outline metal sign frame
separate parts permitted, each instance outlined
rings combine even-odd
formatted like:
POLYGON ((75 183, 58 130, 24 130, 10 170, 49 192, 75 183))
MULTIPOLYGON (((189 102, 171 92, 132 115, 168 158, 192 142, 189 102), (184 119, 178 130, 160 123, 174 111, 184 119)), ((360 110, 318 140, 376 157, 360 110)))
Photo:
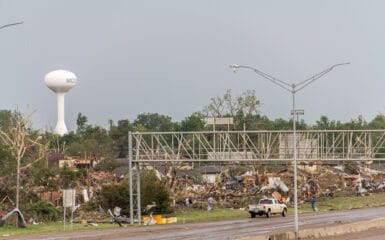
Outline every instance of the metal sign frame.
MULTIPOLYGON (((129 168, 130 206, 130 223, 134 225, 135 219, 140 225, 141 221, 140 196, 140 169, 141 165, 158 162, 162 163, 167 162, 178 164, 185 162, 221 162, 253 164, 262 163, 267 164, 277 162, 293 164, 294 152, 293 131, 203 131, 199 132, 128 132, 128 141, 129 150, 128 154, 129 168), (136 173, 136 187, 135 194, 133 184, 134 168, 136 173)), ((323 164, 345 161, 358 161, 368 163, 374 161, 385 161, 385 130, 307 130, 297 132, 296 150, 298 162, 319 162, 323 164)))

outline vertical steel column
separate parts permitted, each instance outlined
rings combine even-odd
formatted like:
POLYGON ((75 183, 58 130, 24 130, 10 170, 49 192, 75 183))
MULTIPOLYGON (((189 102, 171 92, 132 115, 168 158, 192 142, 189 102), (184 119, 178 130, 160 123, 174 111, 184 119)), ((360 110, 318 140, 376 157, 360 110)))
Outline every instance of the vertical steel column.
POLYGON ((296 115, 295 102, 295 97, 296 89, 295 91, 295 86, 293 83, 292 88, 292 90, 293 118, 292 117, 293 123, 293 144, 294 164, 294 211, 295 239, 298 240, 299 238, 299 232, 298 213, 298 204, 297 183, 297 149, 296 128, 296 123, 295 119, 296 115))
POLYGON ((216 160, 216 136, 215 131, 216 133, 215 124, 215 118, 214 118, 213 133, 213 146, 214 160, 216 160))
POLYGON ((128 133, 128 151, 129 169, 129 193, 130 197, 129 201, 130 205, 130 224, 133 225, 134 223, 134 218, 133 199, 133 177, 132 160, 133 156, 132 149, 132 133, 130 130, 128 133))
MULTIPOLYGON (((137 201, 137 211, 138 221, 138 225, 141 225, 141 186, 140 169, 140 164, 138 161, 136 165, 137 169, 137 201)), ((137 158, 136 160, 138 160, 137 158)), ((138 151, 138 148, 137 149, 138 151)))

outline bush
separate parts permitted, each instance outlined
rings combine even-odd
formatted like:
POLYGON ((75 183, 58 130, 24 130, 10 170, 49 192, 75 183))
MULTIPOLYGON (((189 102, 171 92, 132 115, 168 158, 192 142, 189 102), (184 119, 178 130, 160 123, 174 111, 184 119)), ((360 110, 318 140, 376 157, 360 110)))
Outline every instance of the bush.
MULTIPOLYGON (((169 193, 164 185, 156 176, 155 171, 141 171, 141 208, 144 209, 148 205, 155 203, 156 207, 150 210, 158 213, 171 213, 169 193)), ((100 193, 100 198, 101 204, 103 208, 112 209, 116 206, 122 208, 122 214, 129 215, 129 187, 128 182, 129 181, 125 180, 120 183, 111 185, 104 185, 100 193)), ((136 194, 136 182, 133 183, 134 194, 136 194)))
POLYGON ((108 209, 112 209, 117 206, 121 208, 122 208, 122 214, 126 214, 129 213, 129 186, 127 181, 123 181, 122 183, 107 185, 103 185, 100 194, 100 198, 101 206, 104 208, 108 209))
POLYGON ((98 163, 94 169, 97 171, 108 171, 110 172, 116 168, 121 166, 121 164, 117 161, 114 159, 106 159, 98 163))
POLYGON ((53 203, 46 201, 40 201, 30 206, 25 210, 27 214, 39 219, 41 221, 56 221, 59 217, 60 210, 56 209, 53 203))
POLYGON ((164 184, 157 177, 154 171, 143 171, 141 174, 141 197, 142 209, 145 209, 146 206, 155 203, 156 207, 152 210, 157 213, 170 213, 171 211, 170 204, 170 200, 169 193, 164 184))
POLYGON ((82 206, 82 210, 86 211, 87 212, 93 211, 98 209, 99 207, 98 203, 95 201, 87 201, 89 202, 85 202, 82 206))

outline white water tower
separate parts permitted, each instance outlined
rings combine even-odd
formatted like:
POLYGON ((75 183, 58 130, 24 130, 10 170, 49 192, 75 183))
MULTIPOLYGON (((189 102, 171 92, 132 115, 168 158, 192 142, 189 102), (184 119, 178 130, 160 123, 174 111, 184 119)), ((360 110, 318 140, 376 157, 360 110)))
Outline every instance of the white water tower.
POLYGON ((55 128, 54 133, 58 134, 62 136, 68 132, 65 122, 64 111, 64 97, 67 92, 76 85, 77 79, 75 74, 69 71, 63 70, 58 70, 47 73, 45 77, 45 82, 48 88, 55 92, 57 96, 57 123, 55 128))

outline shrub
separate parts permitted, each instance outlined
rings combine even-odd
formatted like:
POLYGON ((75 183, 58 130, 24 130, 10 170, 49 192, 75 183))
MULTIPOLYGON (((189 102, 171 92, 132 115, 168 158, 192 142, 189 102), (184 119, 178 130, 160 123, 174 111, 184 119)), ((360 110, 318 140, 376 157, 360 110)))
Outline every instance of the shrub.
POLYGON ((97 202, 95 201, 89 201, 87 202, 82 205, 82 209, 87 212, 93 211, 98 209, 99 206, 97 202))
POLYGON ((54 221, 58 219, 59 217, 59 210, 55 208, 54 204, 50 202, 46 201, 39 201, 34 204, 29 206, 25 211, 27 214, 38 218, 39 220, 44 221, 54 221))
POLYGON ((100 194, 100 199, 101 205, 103 208, 112 209, 116 206, 122 208, 122 214, 125 214, 129 212, 129 186, 127 181, 123 181, 122 183, 107 185, 103 185, 100 194))
POLYGON ((141 197, 142 209, 149 205, 155 202, 156 206, 153 210, 158 213, 170 213, 171 211, 170 204, 170 200, 169 193, 164 184, 157 177, 154 171, 143 171, 141 174, 141 197))
POLYGON ((97 171, 109 171, 109 172, 122 165, 119 162, 114 159, 106 159, 98 163, 94 169, 97 171))
MULTIPOLYGON (((141 171, 141 208, 144 209, 148 205, 155 203, 156 207, 152 210, 157 213, 171 213, 169 194, 165 186, 156 176, 155 171, 141 171)), ((124 179, 121 183, 109 185, 104 185, 100 193, 100 201, 103 208, 107 208, 112 209, 116 206, 122 208, 122 214, 129 215, 129 188, 128 181, 124 179)), ((136 194, 136 182, 133 183, 134 194, 136 194)))

